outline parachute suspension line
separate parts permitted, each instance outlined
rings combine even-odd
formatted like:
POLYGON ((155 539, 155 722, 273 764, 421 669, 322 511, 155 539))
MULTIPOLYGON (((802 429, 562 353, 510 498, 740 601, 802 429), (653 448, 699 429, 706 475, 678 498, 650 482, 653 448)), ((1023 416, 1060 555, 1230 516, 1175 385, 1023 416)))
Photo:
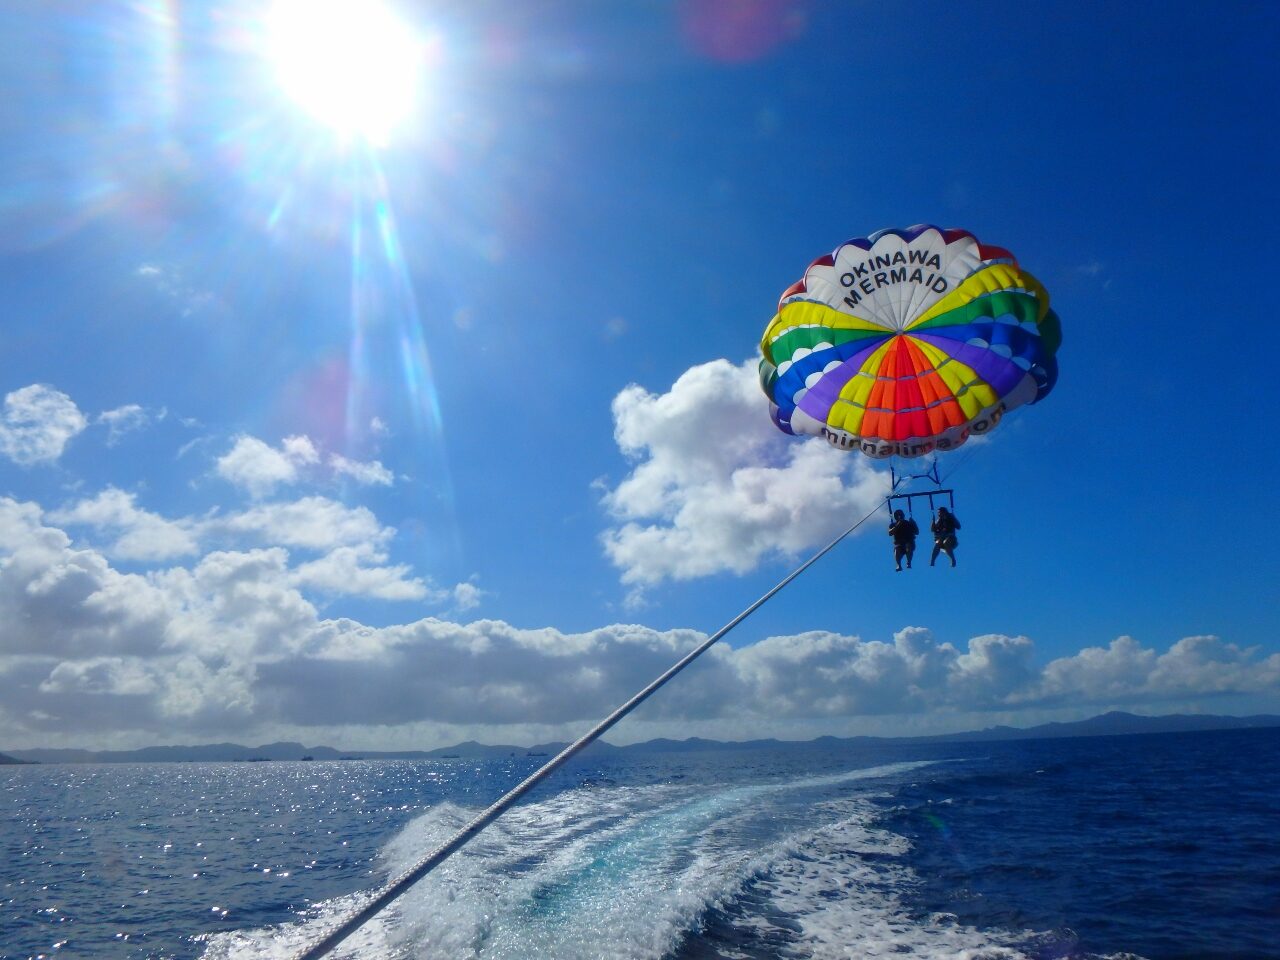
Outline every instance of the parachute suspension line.
POLYGON ((612 713, 586 734, 566 748, 485 810, 451 838, 436 848, 401 876, 390 883, 316 942, 293 955, 292 960, 318 960, 328 954, 360 927, 442 862, 473 838, 533 788, 625 717, 692 662, 879 511, 878 505, 790 573, 780 582, 612 713))
POLYGON ((940 487, 942 483, 942 478, 939 474, 939 465, 936 453, 932 457, 929 470, 923 473, 913 473, 899 472, 894 463, 897 457, 890 457, 891 487, 891 493, 896 493, 898 487, 913 480, 928 480, 940 487))
POLYGON ((918 499, 927 500, 930 515, 934 512, 935 499, 944 500, 949 507, 954 510, 954 491, 950 489, 943 489, 936 452, 932 457, 927 471, 914 473, 900 472, 894 462, 896 457, 890 458, 890 471, 891 489, 884 502, 892 519, 897 506, 905 506, 907 515, 914 518, 914 502, 918 499), (926 480, 934 485, 932 489, 899 493, 899 488, 916 480, 926 480))
MULTIPOLYGON (((959 470, 966 465, 981 448, 982 444, 966 444, 964 450, 954 458, 953 464, 949 470, 939 478, 938 483, 946 482, 959 470)), ((1026 410, 1028 405, 1024 404, 1004 414, 1002 422, 1006 424, 1017 418, 1026 410)))
MULTIPOLYGON (((891 518, 896 505, 905 505, 907 514, 913 517, 913 506, 916 499, 927 499, 930 513, 934 512, 936 498, 945 500, 950 509, 954 511, 954 490, 942 487, 952 476, 966 465, 981 448, 979 444, 971 443, 966 445, 964 451, 947 459, 951 466, 945 474, 941 472, 937 453, 932 456, 929 469, 922 473, 900 472, 895 463, 897 457, 891 457, 889 462, 891 486, 890 493, 886 498, 885 503, 891 518), (898 488, 915 480, 927 480, 934 484, 936 489, 914 492, 897 493, 898 488)), ((1008 412, 1003 418, 1006 423, 1019 416, 1027 408, 1024 404, 1008 412)))

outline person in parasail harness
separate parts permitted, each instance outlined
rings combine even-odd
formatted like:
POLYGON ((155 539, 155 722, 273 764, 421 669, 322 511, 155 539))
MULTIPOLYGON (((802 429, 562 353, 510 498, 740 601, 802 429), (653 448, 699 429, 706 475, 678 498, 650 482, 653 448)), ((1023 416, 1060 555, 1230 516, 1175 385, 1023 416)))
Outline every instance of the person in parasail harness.
POLYGON ((915 540, 920 530, 914 520, 906 517, 901 509, 895 511, 887 531, 893 540, 896 571, 902 571, 902 561, 905 556, 907 569, 911 568, 915 545, 915 540))
POLYGON ((961 525, 957 518, 945 507, 939 507, 936 515, 931 524, 931 530, 935 539, 930 565, 934 565, 940 551, 944 553, 950 560, 952 567, 956 566, 954 550, 958 543, 955 533, 960 529, 961 525))

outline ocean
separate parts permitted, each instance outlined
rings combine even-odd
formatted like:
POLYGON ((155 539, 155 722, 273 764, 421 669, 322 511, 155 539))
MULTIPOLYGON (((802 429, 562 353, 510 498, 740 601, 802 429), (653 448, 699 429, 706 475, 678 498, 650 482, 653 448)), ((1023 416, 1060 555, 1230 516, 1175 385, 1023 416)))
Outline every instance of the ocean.
MULTIPOLYGON (((580 757, 343 945, 337 956, 369 958, 669 958, 673 960, 906 957, 1002 960, 1063 958, 1260 960, 1280 955, 1280 729, 983 743, 874 743, 672 752, 635 750, 580 757)), ((483 760, 58 765, 0 767, 0 957, 284 958, 546 760, 540 756, 483 760)))

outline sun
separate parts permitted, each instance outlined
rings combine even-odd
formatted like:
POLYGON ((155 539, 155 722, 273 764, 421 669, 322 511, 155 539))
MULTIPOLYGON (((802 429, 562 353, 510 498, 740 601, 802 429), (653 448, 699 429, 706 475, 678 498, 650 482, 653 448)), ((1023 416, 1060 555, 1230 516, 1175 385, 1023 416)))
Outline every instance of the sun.
POLYGON ((267 54, 281 88, 308 115, 343 139, 357 137, 380 147, 411 118, 422 94, 426 46, 421 36, 380 0, 276 0, 266 19, 267 54))

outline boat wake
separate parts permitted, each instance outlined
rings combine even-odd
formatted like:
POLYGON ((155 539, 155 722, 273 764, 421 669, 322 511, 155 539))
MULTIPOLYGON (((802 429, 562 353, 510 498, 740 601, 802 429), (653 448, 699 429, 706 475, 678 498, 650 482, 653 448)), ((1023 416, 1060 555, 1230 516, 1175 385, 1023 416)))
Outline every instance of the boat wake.
MULTIPOLYGON (((945 957, 951 960, 1016 960, 1042 955, 1043 939, 1027 931, 981 931, 945 915, 916 915, 906 903, 917 878, 904 862, 908 840, 876 825, 875 795, 886 796, 899 778, 926 763, 899 763, 839 774, 716 788, 683 782, 644 786, 588 785, 516 807, 340 946, 334 956, 368 958, 469 957, 482 958, 616 958, 620 960, 797 957, 945 957)), ((204 960, 284 959, 313 941, 371 895, 360 893, 318 903, 291 925, 215 935, 207 940, 204 960)), ((445 802, 407 825, 381 852, 388 876, 397 876, 471 820, 475 811, 445 802)))

